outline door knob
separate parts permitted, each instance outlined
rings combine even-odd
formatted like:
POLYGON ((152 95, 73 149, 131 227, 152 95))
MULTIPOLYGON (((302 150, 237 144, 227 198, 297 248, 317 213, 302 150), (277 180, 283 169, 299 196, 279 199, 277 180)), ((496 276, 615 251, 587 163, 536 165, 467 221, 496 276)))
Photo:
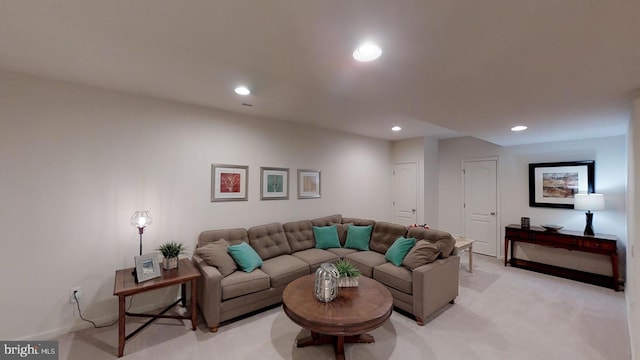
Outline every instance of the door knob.
POLYGON ((494 215, 497 213, 494 212, 490 212, 490 215, 494 215))
POLYGON ((412 209, 412 213, 415 213, 416 209, 412 209))

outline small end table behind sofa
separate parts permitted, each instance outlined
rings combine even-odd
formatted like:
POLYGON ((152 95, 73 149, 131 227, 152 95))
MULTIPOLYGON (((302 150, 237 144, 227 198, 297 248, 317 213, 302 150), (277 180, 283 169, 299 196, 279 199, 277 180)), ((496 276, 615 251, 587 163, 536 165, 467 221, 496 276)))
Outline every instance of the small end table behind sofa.
POLYGON ((463 237, 459 236, 454 236, 456 241, 454 248, 454 254, 459 256, 462 251, 467 250, 468 252, 468 271, 472 273, 473 271, 473 244, 476 240, 463 237))

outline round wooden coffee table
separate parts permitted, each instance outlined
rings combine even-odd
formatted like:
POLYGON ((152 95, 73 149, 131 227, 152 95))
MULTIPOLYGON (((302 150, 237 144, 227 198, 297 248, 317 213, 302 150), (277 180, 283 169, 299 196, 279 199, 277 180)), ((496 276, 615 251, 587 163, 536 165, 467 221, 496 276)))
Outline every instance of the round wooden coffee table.
POLYGON ((334 344, 336 359, 344 360, 344 343, 374 343, 374 337, 365 333, 381 326, 391 315, 393 302, 391 293, 382 284, 361 275, 358 287, 339 288, 338 295, 333 301, 326 303, 317 300, 315 296, 315 275, 311 274, 300 278, 288 284, 283 293, 283 310, 291 320, 302 327, 311 331, 311 336, 299 339, 297 343, 297 348, 312 345, 334 344))

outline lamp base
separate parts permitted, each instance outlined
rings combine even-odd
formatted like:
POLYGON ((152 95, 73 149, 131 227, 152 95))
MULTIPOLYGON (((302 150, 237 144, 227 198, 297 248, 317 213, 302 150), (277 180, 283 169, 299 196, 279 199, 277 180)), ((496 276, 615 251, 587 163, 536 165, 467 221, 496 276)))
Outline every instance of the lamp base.
POLYGON ((585 213, 586 217, 586 226, 584 231, 584 235, 594 235, 593 226, 592 228, 593 217, 593 213, 589 211, 585 213))

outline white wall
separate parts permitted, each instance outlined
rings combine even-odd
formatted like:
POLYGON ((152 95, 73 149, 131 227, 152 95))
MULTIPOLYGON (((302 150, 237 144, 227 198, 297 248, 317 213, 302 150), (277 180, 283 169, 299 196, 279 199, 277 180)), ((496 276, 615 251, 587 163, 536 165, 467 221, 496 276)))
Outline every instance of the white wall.
MULTIPOLYGON (((145 209, 151 212, 153 223, 144 233, 143 252, 152 252, 161 242, 173 240, 183 242, 193 251, 198 234, 205 229, 248 227, 275 221, 283 222, 340 213, 346 216, 390 220, 391 178, 391 146, 389 142, 128 94, 103 90, 0 71, 0 238, 4 247, 0 273, 3 289, 0 301, 0 339, 36 338, 43 339, 86 325, 79 320, 68 300, 70 287, 82 286, 84 315, 92 319, 111 320, 117 315, 117 298, 112 295, 115 269, 133 266, 133 256, 138 254, 138 233, 128 222, 134 211, 145 209), (249 165, 249 201, 210 203, 211 163, 249 165), (290 167, 290 200, 259 201, 259 166, 290 167), (322 199, 296 200, 296 171, 299 167, 322 170, 322 199)), ((136 297, 135 307, 151 306, 156 297, 136 297)))
POLYGON ((626 295, 628 313, 632 358, 635 359, 640 359, 640 310, 637 303, 640 292, 640 257, 638 253, 640 244, 637 239, 638 233, 638 209, 640 209, 640 191, 637 190, 640 184, 637 180, 640 174, 640 97, 634 103, 632 118, 630 124, 628 144, 629 156, 628 163, 629 165, 627 206, 628 234, 627 269, 628 276, 625 289, 626 295))
MULTIPOLYGON (((519 224, 521 216, 529 216, 533 225, 552 223, 561 225, 568 229, 580 231, 585 227, 585 212, 565 209, 539 208, 529 207, 528 190, 528 163, 588 160, 595 160, 595 190, 606 195, 606 210, 597 212, 594 216, 594 228, 596 232, 616 235, 619 239, 622 273, 624 273, 624 259, 627 240, 625 207, 627 166, 626 159, 625 136, 618 136, 593 139, 504 147, 468 137, 440 141, 439 183, 440 195, 439 220, 441 229, 454 233, 463 233, 463 226, 461 206, 462 200, 462 183, 461 164, 462 160, 492 157, 500 157, 500 206, 501 212, 498 216, 501 228, 500 245, 504 234, 504 227, 509 224, 519 224)), ((611 274, 610 261, 605 257, 580 254, 578 259, 567 251, 554 251, 552 255, 543 248, 537 248, 525 254, 534 258, 543 256, 559 265, 607 274, 611 274), (583 261, 586 256, 589 260, 583 261)))

